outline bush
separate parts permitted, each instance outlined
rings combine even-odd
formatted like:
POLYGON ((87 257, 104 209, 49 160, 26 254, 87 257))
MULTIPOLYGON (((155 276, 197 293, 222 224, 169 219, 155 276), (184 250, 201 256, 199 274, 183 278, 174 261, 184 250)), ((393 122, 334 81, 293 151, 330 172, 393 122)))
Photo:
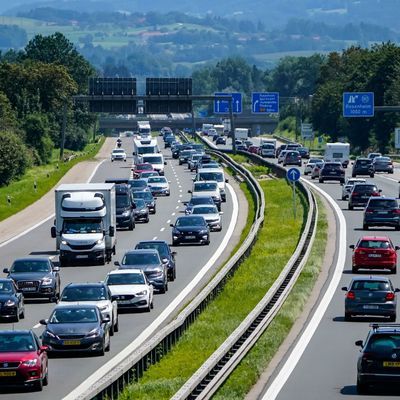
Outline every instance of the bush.
POLYGON ((21 139, 14 133, 4 131, 6 132, 0 132, 0 187, 9 184, 14 179, 19 177, 24 174, 29 162, 30 157, 26 147, 21 139))
POLYGON ((76 126, 69 128, 66 133, 65 144, 65 148, 76 151, 80 151, 84 149, 85 146, 89 143, 88 134, 85 130, 76 126))

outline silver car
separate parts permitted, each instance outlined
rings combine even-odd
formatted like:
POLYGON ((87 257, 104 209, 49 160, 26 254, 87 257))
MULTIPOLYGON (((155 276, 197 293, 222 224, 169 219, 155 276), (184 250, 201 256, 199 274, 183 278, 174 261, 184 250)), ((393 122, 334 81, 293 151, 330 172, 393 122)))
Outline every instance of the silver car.
POLYGON ((152 176, 148 178, 147 179, 147 184, 150 189, 151 193, 155 196, 161 195, 170 196, 170 187, 169 182, 166 177, 162 176, 152 176))
POLYGON ((210 230, 215 231, 222 231, 222 223, 221 216, 224 212, 219 212, 215 205, 209 205, 203 204, 205 205, 195 205, 190 213, 194 215, 199 215, 203 216, 209 226, 210 230))
POLYGON ((315 165, 315 164, 319 162, 319 163, 323 161, 322 159, 315 158, 310 158, 305 166, 304 171, 304 175, 306 175, 306 176, 311 173, 315 165))
POLYGON ((343 200, 347 200, 353 188, 354 184, 359 183, 366 183, 366 179, 362 178, 347 178, 346 182, 342 186, 342 194, 341 199, 343 200))

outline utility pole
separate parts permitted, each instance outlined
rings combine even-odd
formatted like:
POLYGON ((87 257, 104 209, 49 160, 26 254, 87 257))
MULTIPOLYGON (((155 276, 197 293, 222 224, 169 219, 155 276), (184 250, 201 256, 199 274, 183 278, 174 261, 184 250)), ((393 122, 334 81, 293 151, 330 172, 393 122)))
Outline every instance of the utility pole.
POLYGON ((67 109, 67 101, 68 100, 64 99, 63 110, 63 116, 61 134, 60 154, 60 161, 63 161, 64 152, 65 138, 66 129, 67 109))
POLYGON ((233 110, 233 105, 232 96, 229 100, 229 107, 230 117, 230 121, 232 136, 232 146, 233 154, 236 154, 235 131, 235 124, 233 110))

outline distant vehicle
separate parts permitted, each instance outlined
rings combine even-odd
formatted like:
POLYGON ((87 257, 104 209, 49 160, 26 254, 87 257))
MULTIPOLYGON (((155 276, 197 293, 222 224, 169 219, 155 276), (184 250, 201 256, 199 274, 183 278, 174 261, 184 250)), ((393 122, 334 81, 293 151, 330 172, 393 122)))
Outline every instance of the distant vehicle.
POLYGON ((288 150, 283 150, 279 152, 278 158, 277 160, 278 164, 282 163, 286 154, 288 150))
POLYGON ((213 125, 214 130, 215 130, 219 137, 224 135, 224 125, 222 124, 217 124, 213 125))
POLYGON ((143 138, 151 136, 151 129, 150 122, 148 121, 137 121, 137 133, 143 138))
POLYGON ((18 291, 22 292, 25 297, 46 298, 52 302, 56 301, 60 296, 60 276, 59 274, 60 268, 54 265, 52 261, 48 258, 30 257, 20 258, 15 260, 10 269, 6 268, 2 271, 7 274, 7 278, 12 279, 16 284, 18 291))
POLYGON ((156 171, 161 175, 164 175, 164 167, 167 163, 164 159, 164 158, 163 154, 159 153, 160 154, 143 154, 142 159, 143 163, 149 163, 152 165, 152 169, 156 171))
POLYGON ((366 180, 363 178, 347 178, 345 184, 342 185, 342 195, 341 199, 344 200, 348 199, 350 194, 352 190, 354 185, 358 183, 366 183, 366 180))
POLYGON ((179 153, 179 165, 185 164, 188 163, 189 158, 193 155, 191 154, 196 154, 198 153, 195 149, 191 148, 193 149, 189 149, 181 150, 179 153))
POLYGON ((230 181, 225 178, 224 171, 222 168, 218 168, 214 169, 208 168, 204 169, 202 168, 197 171, 194 181, 216 181, 218 185, 220 191, 220 195, 222 202, 226 202, 226 185, 224 185, 230 181))
POLYGON ((226 145, 226 137, 224 136, 219 136, 216 140, 216 145, 226 145))
POLYGON ((191 211, 191 215, 199 215, 203 216, 207 223, 211 231, 222 231, 222 223, 221 216, 223 213, 218 211, 217 207, 214 205, 195 205, 191 211))
POLYGON ((215 203, 211 196, 194 196, 196 197, 192 197, 190 201, 184 203, 186 206, 185 210, 185 214, 191 214, 192 211, 194 206, 199 205, 215 205, 215 203))
POLYGON ((372 159, 372 160, 376 158, 377 157, 382 157, 382 154, 378 152, 371 152, 373 153, 369 153, 367 156, 368 159, 372 159))
POLYGON ((162 136, 166 133, 168 133, 172 134, 172 129, 169 127, 165 127, 161 128, 160 132, 160 136, 162 136))
POLYGON ((394 275, 397 271, 397 252, 400 248, 399 246, 394 246, 390 238, 386 236, 364 236, 359 239, 356 245, 350 245, 349 247, 353 249, 352 262, 352 272, 357 273, 359 269, 389 269, 394 275))
MULTIPOLYGON (((263 141, 260 148, 260 154, 262 157, 271 158, 275 158, 276 151, 276 147, 273 143, 269 142, 265 142, 263 141)), ((251 153, 250 149, 249 147, 249 150, 251 153)))
POLYGON ((149 222, 149 209, 144 199, 135 198, 135 201, 134 199, 136 207, 134 211, 135 213, 135 221, 141 221, 147 223, 149 222))
POLYGON ((119 269, 108 272, 105 283, 109 288, 112 294, 112 298, 117 301, 119 310, 126 309, 143 309, 149 313, 153 306, 154 290, 143 271, 139 269, 130 269, 119 269))
POLYGON ((355 162, 353 164, 352 173, 352 177, 356 177, 358 175, 369 175, 372 179, 374 176, 374 170, 373 161, 372 159, 364 158, 357 158, 355 162))
POLYGON ((351 191, 349 195, 348 204, 348 209, 351 210, 355 207, 365 207, 368 201, 371 196, 380 196, 382 191, 378 189, 375 183, 370 183, 364 182, 366 183, 355 183, 353 186, 351 191))
POLYGON ((259 146, 253 145, 248 147, 247 151, 253 154, 261 155, 261 148, 259 146))
POLYGON ((198 196, 211 196, 219 211, 221 210, 221 195, 219 187, 217 181, 196 181, 193 185, 193 189, 188 191, 190 193, 195 197, 198 196))
POLYGON ((368 230, 370 226, 390 226, 395 228, 395 230, 400 230, 400 210, 398 202, 396 198, 382 197, 370 197, 363 214, 363 229, 368 230))
POLYGON ((149 138, 141 139, 135 139, 134 142, 133 153, 132 153, 134 157, 134 162, 138 164, 139 163, 143 162, 143 155, 148 154, 155 154, 159 153, 159 148, 157 142, 157 140, 150 137, 149 138))
POLYGON ((300 154, 302 158, 307 159, 311 158, 310 157, 310 152, 309 148, 305 147, 298 147, 297 150, 300 154))
POLYGON ((300 153, 297 151, 287 150, 289 151, 286 151, 282 162, 283 166, 290 165, 296 165, 301 166, 302 164, 302 159, 300 153))
POLYGON ((342 291, 346 291, 345 304, 345 320, 349 321, 353 316, 360 315, 367 315, 389 317, 389 321, 394 322, 396 319, 397 293, 399 289, 394 289, 393 285, 389 278, 381 276, 370 276, 366 277, 354 277, 348 287, 342 287, 342 291))
POLYGON ((48 386, 48 365, 47 346, 41 346, 37 335, 31 330, 4 330, 0 332, 0 356, 1 360, 0 375, 0 387, 11 387, 15 386, 30 387, 38 391, 42 391, 44 386, 48 386))
POLYGON ((120 148, 116 148, 118 149, 113 149, 111 155, 111 162, 118 161, 118 160, 126 162, 127 156, 125 150, 120 148))
POLYGON ((249 133, 249 129, 245 128, 235 128, 234 132, 235 138, 236 139, 244 140, 248 139, 249 133))
POLYGON ((390 174, 393 174, 394 170, 392 160, 388 157, 378 157, 378 156, 373 159, 373 163, 374 172, 386 172, 390 174))
POLYGON ((127 184, 115 184, 116 196, 116 226, 119 228, 127 228, 132 231, 135 227, 135 217, 134 213, 135 205, 131 191, 131 186, 127 184))
POLYGON ((350 149, 350 143, 333 142, 335 143, 326 143, 325 153, 324 158, 325 162, 340 162, 344 168, 348 168, 347 167, 349 163, 350 149))
POLYGON ((207 223, 204 218, 205 217, 200 216, 186 215, 177 218, 175 224, 169 224, 172 228, 172 243, 174 246, 178 245, 182 243, 191 243, 195 242, 206 245, 209 245, 210 241, 210 231, 207 223))
POLYGON ((311 160, 310 158, 305 166, 304 171, 304 175, 306 175, 306 176, 311 173, 313 168, 314 168, 315 164, 319 162, 320 163, 324 161, 318 158, 311 158, 311 160))
POLYGON ((345 179, 345 172, 340 162, 325 162, 319 172, 319 183, 323 183, 325 181, 337 180, 341 182, 339 183, 344 183, 345 179))
POLYGON ((316 162, 313 167, 311 173, 311 179, 313 180, 320 177, 319 176, 320 172, 324 164, 324 161, 322 160, 319 161, 321 162, 316 162))
POLYGON ((188 160, 188 169, 191 171, 195 171, 200 160, 201 160, 202 156, 202 154, 200 153, 192 153, 188 160))
POLYGON ((203 124, 202 127, 202 133, 204 136, 208 136, 209 129, 213 129, 213 124, 203 124))
POLYGON ((148 179, 136 179, 130 182, 130 189, 132 193, 139 191, 149 191, 148 182, 147 184, 148 179))
POLYGON ((2 305, 0 312, 0 318, 12 319, 14 322, 18 322, 21 317, 22 320, 25 316, 24 295, 18 290, 15 283, 12 279, 4 278, 0 278, 0 301, 2 305))
POLYGON ((103 356, 105 352, 110 350, 110 318, 102 316, 101 312, 97 306, 87 305, 73 305, 69 306, 63 305, 57 305, 51 314, 49 319, 44 319, 40 320, 40 324, 46 326, 42 336, 42 341, 44 345, 48 346, 48 353, 77 353, 79 352, 92 353, 103 356))
POLYGON ((133 169, 133 174, 134 178, 138 178, 142 172, 147 171, 154 171, 153 166, 149 163, 139 163, 138 165, 137 163, 133 169))

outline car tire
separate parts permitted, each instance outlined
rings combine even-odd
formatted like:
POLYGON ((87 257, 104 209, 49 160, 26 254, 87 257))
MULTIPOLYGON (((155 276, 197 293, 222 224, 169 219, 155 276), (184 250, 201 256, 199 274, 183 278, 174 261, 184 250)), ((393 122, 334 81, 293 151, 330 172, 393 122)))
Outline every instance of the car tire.
POLYGON ((145 221, 145 223, 149 223, 149 217, 148 215, 145 221))
POLYGON ((48 386, 49 380, 48 373, 48 369, 47 367, 45 375, 43 379, 43 386, 48 386))
POLYGON ((129 231, 133 231, 135 227, 135 222, 132 220, 131 220, 129 225, 128 227, 129 231))
POLYGON ((342 201, 346 200, 346 197, 342 196, 341 199, 342 201))
POLYGON ((13 322, 18 323, 20 319, 20 313, 19 315, 18 311, 13 319, 13 322))
POLYGON ((374 174, 370 174, 370 177, 373 178, 374 178, 374 174))
POLYGON ((346 321, 351 321, 352 319, 352 315, 349 313, 345 312, 344 319, 346 321))
POLYGON ((366 224, 363 224, 363 230, 368 230, 369 228, 370 227, 366 224))
POLYGON ((110 336, 114 336, 115 330, 114 324, 114 320, 112 318, 111 325, 109 332, 110 336))
POLYGON ((105 340, 103 340, 102 347, 97 353, 98 356, 104 356, 105 352, 105 340))
POLYGON ((41 392, 43 389, 43 379, 40 379, 34 382, 34 390, 37 391, 41 392))
POLYGON ((313 176, 311 176, 311 180, 314 180, 316 178, 313 176))
POLYGON ((117 314, 117 319, 116 323, 114 327, 114 332, 119 332, 119 319, 117 314))
POLYGON ((20 319, 24 319, 25 317, 25 312, 23 308, 19 316, 20 319))
POLYGON ((304 175, 307 176, 309 174, 306 172, 304 172, 304 175))
POLYGON ((358 378, 357 380, 357 393, 361 395, 367 394, 368 392, 368 384, 361 382, 358 378))
POLYGON ((391 274, 396 274, 397 272, 397 266, 395 266, 395 267, 391 269, 391 274))
POLYGON ((172 244, 172 246, 178 246, 179 242, 177 241, 173 241, 172 244))
POLYGON ((161 287, 159 291, 161 294, 165 294, 166 292, 166 287, 164 283, 164 285, 162 288, 161 287))
POLYGON ((324 182, 323 179, 319 178, 319 183, 323 183, 324 182))
POLYGON ((353 210, 354 207, 353 207, 349 202, 348 207, 349 210, 353 210))
POLYGON ((340 181, 341 184, 344 184, 345 182, 344 178, 343 180, 342 178, 340 181))
POLYGON ((400 229, 400 225, 397 225, 395 228, 396 231, 399 231, 400 229))
POLYGON ((352 174, 352 178, 355 178, 356 176, 356 174, 352 174))

